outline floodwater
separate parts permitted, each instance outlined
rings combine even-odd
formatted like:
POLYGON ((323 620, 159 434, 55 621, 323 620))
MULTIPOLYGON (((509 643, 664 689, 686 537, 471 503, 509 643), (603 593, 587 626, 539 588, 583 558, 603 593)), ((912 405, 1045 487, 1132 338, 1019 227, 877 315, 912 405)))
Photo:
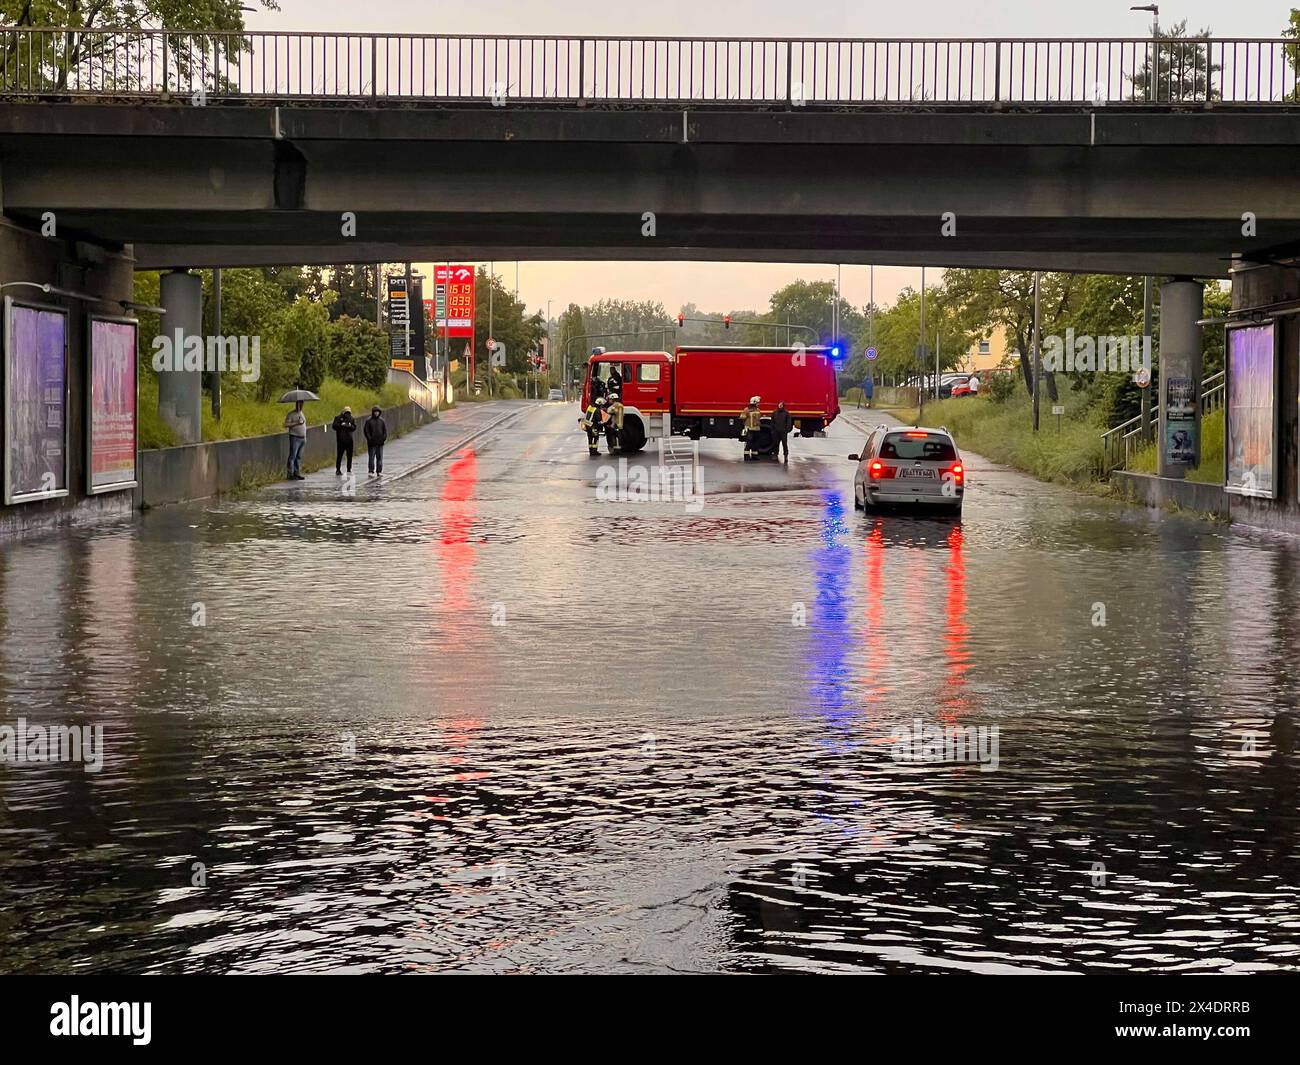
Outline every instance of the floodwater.
POLYGON ((333 483, 151 512, 138 521, 4 545, 0 565, 0 725, 102 725, 102 764, 0 763, 0 969, 11 972, 1248 971, 1297 968, 1300 942, 1296 729, 1300 544, 1107 503, 1004 471, 973 457, 965 520, 863 516, 851 506, 849 462, 866 433, 838 422, 825 440, 794 440, 790 467, 742 465, 734 441, 702 444, 706 496, 700 505, 598 498, 603 460, 588 460, 572 407, 551 403, 419 474, 343 495, 333 483), (973 728, 974 749, 903 743, 917 729, 973 728))

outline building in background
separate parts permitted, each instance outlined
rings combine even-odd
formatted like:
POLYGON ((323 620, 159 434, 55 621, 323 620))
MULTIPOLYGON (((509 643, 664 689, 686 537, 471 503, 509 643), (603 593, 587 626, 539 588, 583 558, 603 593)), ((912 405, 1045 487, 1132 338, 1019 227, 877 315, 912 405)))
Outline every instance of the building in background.
POLYGON ((1009 349, 1005 328, 998 327, 988 336, 979 340, 969 349, 959 368, 967 372, 977 372, 999 367, 1009 355, 1015 355, 1009 349))

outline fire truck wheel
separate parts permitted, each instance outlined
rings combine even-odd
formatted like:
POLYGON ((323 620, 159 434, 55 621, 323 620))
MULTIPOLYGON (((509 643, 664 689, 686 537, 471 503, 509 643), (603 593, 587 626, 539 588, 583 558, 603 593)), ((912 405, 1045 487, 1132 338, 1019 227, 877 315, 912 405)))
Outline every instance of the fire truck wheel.
POLYGON ((639 418, 633 417, 626 417, 620 436, 620 447, 623 452, 634 452, 642 450, 646 443, 646 435, 645 430, 639 418))

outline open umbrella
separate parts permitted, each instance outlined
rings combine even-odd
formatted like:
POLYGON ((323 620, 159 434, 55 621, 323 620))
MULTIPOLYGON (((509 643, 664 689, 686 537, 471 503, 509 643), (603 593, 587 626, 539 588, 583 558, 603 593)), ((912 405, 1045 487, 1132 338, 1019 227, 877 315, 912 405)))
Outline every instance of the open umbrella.
POLYGON ((301 401, 318 401, 320 397, 310 391, 302 389, 294 389, 285 393, 277 402, 282 403, 295 403, 301 401))

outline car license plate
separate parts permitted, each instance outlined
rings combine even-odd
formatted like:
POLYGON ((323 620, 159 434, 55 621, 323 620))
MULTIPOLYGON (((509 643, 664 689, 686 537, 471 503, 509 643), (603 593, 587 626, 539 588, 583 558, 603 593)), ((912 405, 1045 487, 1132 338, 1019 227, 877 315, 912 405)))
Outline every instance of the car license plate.
POLYGON ((924 468, 904 468, 899 471, 900 477, 905 477, 928 478, 933 479, 935 475, 934 469, 924 468))

